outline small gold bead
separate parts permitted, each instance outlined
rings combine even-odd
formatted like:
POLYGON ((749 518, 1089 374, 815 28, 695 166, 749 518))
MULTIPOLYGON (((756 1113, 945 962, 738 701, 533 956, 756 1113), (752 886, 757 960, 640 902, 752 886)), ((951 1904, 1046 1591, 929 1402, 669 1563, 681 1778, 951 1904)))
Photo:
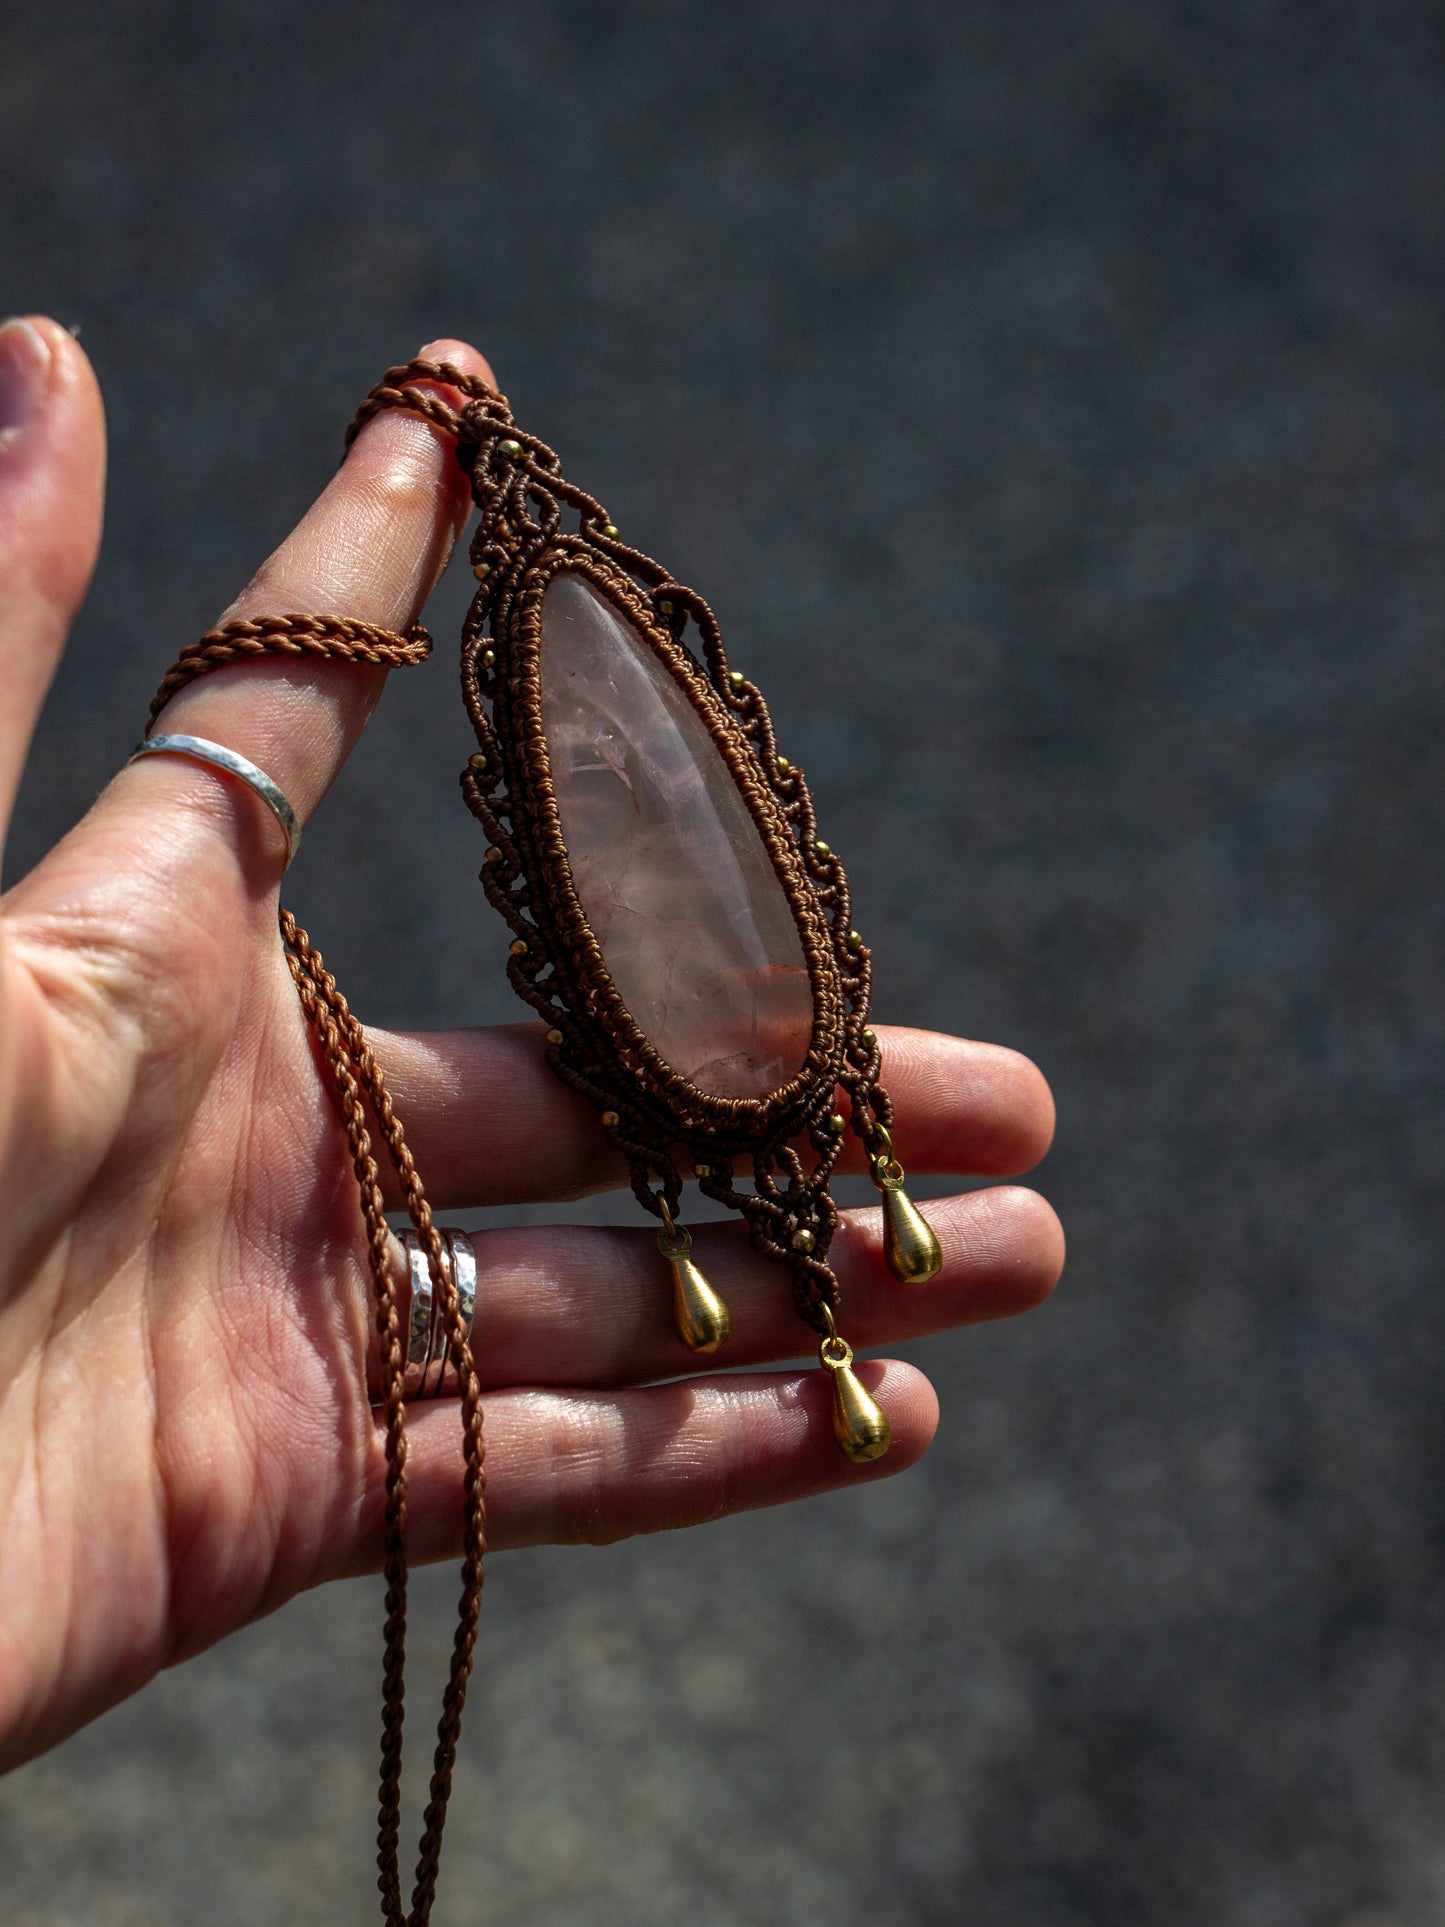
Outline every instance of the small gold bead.
POLYGON ((612 539, 617 539, 619 532, 617 526, 610 522, 604 525, 602 532, 605 536, 612 539))
POLYGON ((864 1028, 861 1033, 861 1040, 865 1047, 871 1050, 877 1045, 877 1039, 876 1032, 871 1028, 864 1028))
POLYGON ((776 766, 779 774, 784 775, 788 773, 792 767, 789 761, 785 756, 779 755, 776 760, 776 766))
POLYGON ((523 455, 522 445, 515 439, 507 438, 498 442, 496 446, 498 454, 513 461, 523 455))
POLYGON ((601 1113, 601 1122, 608 1128, 615 1128, 620 1121, 618 1111, 608 1109, 601 1113))
POLYGON ((469 757, 469 766, 474 770, 480 772, 487 768, 487 759, 484 753, 476 752, 469 757))
POLYGON ((554 1027, 548 1030, 546 1034, 548 1043, 555 1046, 560 1045, 564 1042, 564 1037, 562 1032, 558 1029, 554 1027))
POLYGON ((518 938, 513 940, 509 946, 511 954, 518 957, 528 955, 529 947, 525 940, 518 938))
POLYGON ((809 1253, 814 1249, 816 1242, 815 1234, 808 1228, 800 1228, 793 1233, 790 1241, 793 1248, 802 1253, 809 1253))
POLYGON ((657 605, 659 613, 670 618, 675 612, 675 604, 670 600, 660 600, 657 605))
POLYGON ((713 1173, 713 1167, 705 1162, 694 1162, 694 1175, 700 1179, 711 1177, 713 1173))
POLYGON ((856 950, 862 947, 862 938, 856 929, 849 929, 846 935, 846 943, 849 948, 856 950))
POLYGON ((731 670, 728 675, 728 680, 733 689, 737 690, 742 688, 746 679, 740 670, 731 670))
POLYGON ((494 650, 489 648, 483 652, 481 659, 484 668, 491 671, 495 666, 496 658, 494 650))
POLYGON ((821 857, 827 858, 831 854, 831 846, 825 841, 821 839, 816 839, 813 846, 816 854, 821 857))
POLYGON ((840 1113, 833 1113, 828 1120, 829 1128, 835 1135, 841 1135, 846 1129, 846 1120, 840 1113))
POLYGON ((491 564, 487 562, 479 562, 473 566, 473 573, 478 581, 484 581, 491 571, 491 564))
POLYGON ((486 852, 484 860, 486 865, 493 866, 501 863, 504 859, 504 852, 498 846, 490 846, 486 852))

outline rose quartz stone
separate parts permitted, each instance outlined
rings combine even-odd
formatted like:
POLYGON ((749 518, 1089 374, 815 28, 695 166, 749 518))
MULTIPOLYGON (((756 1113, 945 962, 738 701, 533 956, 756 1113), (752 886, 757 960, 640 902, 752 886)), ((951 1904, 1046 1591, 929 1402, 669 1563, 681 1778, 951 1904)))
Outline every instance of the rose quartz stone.
POLYGON ((576 890, 617 990, 637 1023, 667 1064, 713 1096, 761 1098, 798 1073, 810 1043, 814 1002, 806 962, 790 905, 747 805, 698 711, 653 651, 604 597, 580 577, 563 573, 544 594, 540 664, 544 726, 558 808, 576 890))

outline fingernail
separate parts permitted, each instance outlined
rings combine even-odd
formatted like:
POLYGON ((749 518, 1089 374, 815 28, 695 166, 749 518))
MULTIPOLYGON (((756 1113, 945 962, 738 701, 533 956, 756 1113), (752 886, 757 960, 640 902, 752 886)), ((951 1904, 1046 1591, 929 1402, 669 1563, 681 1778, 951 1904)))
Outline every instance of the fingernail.
POLYGON ((48 388, 52 361, 51 351, 43 336, 26 319, 16 317, 0 322, 0 447, 16 438, 36 412, 48 388))

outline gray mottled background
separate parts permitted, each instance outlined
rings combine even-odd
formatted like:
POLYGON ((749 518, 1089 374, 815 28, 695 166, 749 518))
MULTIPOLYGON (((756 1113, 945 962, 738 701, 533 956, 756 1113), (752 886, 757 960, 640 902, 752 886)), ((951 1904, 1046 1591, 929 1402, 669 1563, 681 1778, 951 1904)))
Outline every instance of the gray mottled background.
MULTIPOLYGON (((1445 522, 1445 16, 1426 0, 993 0, 971 5, 424 0, 405 6, 236 0, 81 8, 12 0, 0 20, 0 308, 43 307, 81 325, 108 392, 115 451, 102 574, 46 715, 8 861, 12 875, 70 821, 126 750, 159 666, 205 624, 321 485, 350 407, 382 366, 444 331, 482 344, 522 416, 654 551, 710 594, 814 784, 877 949, 881 1015, 1000 1039, 1032 1052, 1056 1083, 1061 1135, 1041 1178, 1073 1241, 1066 1283, 1041 1313, 918 1348, 946 1408, 932 1457, 897 1484, 616 1549, 497 1560, 440 1918, 527 1927, 822 1922, 838 1927, 1423 1927, 1445 1920, 1441 1195, 1442 526, 1445 522)), ((379 1601, 363 1584, 302 1599, 0 1785, 0 1917, 30 1926, 367 1920, 379 1601)), ((467 749, 444 671, 394 679, 383 713, 312 833, 291 894, 367 1016, 396 1023, 511 1016, 452 773, 467 749), (436 974, 418 975, 418 919, 449 939, 436 974)), ((454 1581, 422 1582, 417 1684, 439 1671, 454 1581)))

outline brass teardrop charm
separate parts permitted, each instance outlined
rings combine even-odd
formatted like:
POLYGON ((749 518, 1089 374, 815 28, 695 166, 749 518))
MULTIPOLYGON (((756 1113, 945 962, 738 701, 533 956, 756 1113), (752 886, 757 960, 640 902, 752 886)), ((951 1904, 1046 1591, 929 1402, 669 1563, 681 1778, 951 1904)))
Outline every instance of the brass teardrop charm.
POLYGON ((889 1132, 880 1126, 878 1137, 883 1149, 869 1160, 872 1178, 881 1195, 884 1218, 884 1248, 887 1267, 899 1282, 914 1284, 930 1281, 942 1268, 942 1253, 938 1238, 903 1188, 905 1175, 902 1165, 893 1155, 889 1132))
POLYGON ((942 1267, 941 1247, 937 1236, 897 1180, 881 1180, 879 1184, 884 1212, 884 1243, 886 1263, 893 1276, 904 1283, 923 1283, 936 1276, 942 1267))
POLYGON ((657 1232, 658 1249, 669 1262, 672 1276, 674 1318, 679 1336, 691 1351, 704 1354, 716 1351, 731 1335, 731 1320, 728 1308, 690 1257, 692 1242, 689 1231, 674 1224, 657 1232))
POLYGON ((820 1348, 820 1362, 832 1376, 834 1433, 841 1448, 854 1463, 867 1463, 885 1455, 891 1442, 891 1429, 886 1415, 864 1388, 852 1368, 853 1352, 846 1342, 835 1334, 824 1339, 820 1348))

